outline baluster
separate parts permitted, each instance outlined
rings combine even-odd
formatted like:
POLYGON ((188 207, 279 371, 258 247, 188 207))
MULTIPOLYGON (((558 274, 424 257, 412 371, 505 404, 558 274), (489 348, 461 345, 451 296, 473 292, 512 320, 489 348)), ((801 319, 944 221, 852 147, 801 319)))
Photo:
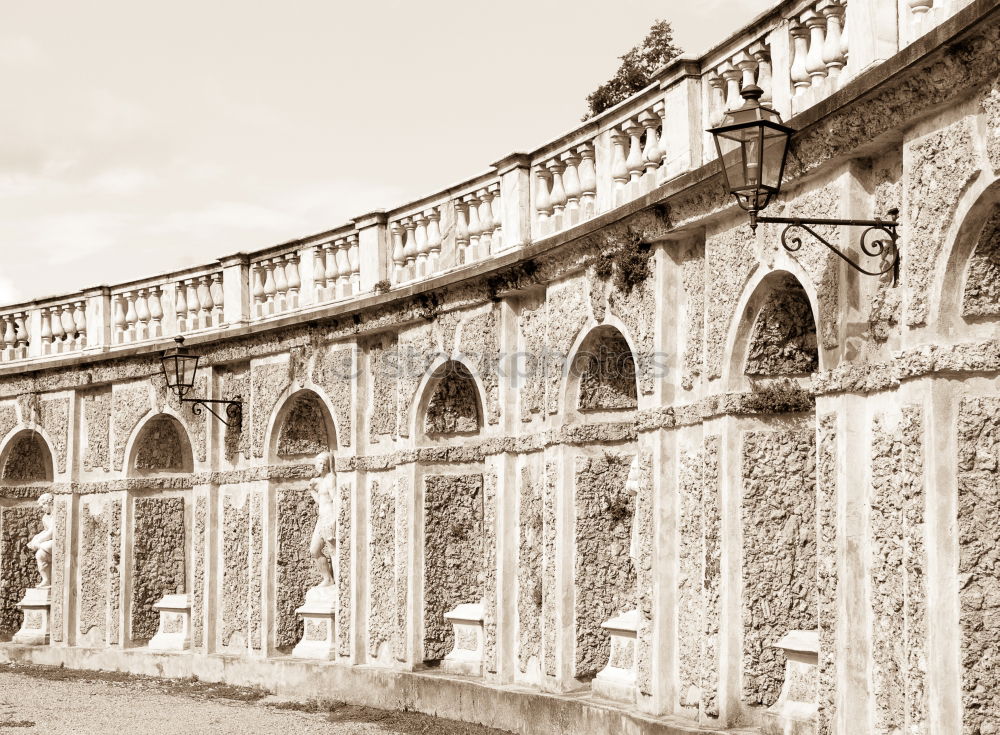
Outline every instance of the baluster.
POLYGON ((660 146, 657 131, 661 123, 659 115, 650 110, 646 110, 639 115, 638 122, 645 130, 646 141, 642 156, 644 169, 650 184, 655 182, 655 172, 660 167, 663 157, 663 152, 660 146))
POLYGON ((494 252, 498 252, 504 248, 504 241, 502 225, 502 208, 500 184, 498 183, 490 187, 489 192, 491 198, 490 202, 491 216, 493 224, 493 231, 491 235, 494 252))
POLYGON ((463 264, 469 262, 468 252, 469 244, 469 234, 467 220, 467 206, 463 200, 455 199, 454 204, 456 222, 455 227, 456 258, 457 264, 463 264))
POLYGON ((263 260, 261 263, 265 271, 264 284, 264 310, 267 315, 275 313, 275 296, 277 289, 275 278, 273 271, 273 263, 269 260, 263 260))
POLYGON ((325 282, 325 286, 328 290, 327 298, 331 299, 336 298, 335 290, 337 273, 336 256, 337 244, 333 241, 323 244, 325 259, 325 265, 323 271, 325 282))
POLYGON ((339 297, 343 298, 350 295, 349 287, 350 281, 350 266, 347 251, 347 246, 346 241, 342 240, 337 243, 338 247, 335 255, 337 270, 337 292, 339 297))
POLYGON ((629 173, 626 164, 626 158, 625 147, 627 138, 618 128, 611 130, 611 139, 613 151, 612 178, 614 185, 614 203, 616 207, 623 200, 625 187, 629 179, 629 173))
POLYGON ((823 58, 825 39, 826 19, 814 10, 810 9, 801 14, 801 22, 808 28, 810 36, 809 45, 806 60, 806 69, 811 78, 810 85, 815 86, 821 84, 823 79, 827 76, 827 68, 823 58))
POLYGON ((287 296, 288 308, 297 308, 299 300, 299 293, 301 282, 299 274, 298 263, 299 257, 297 252, 292 252, 285 255, 285 272, 287 284, 287 296))
POLYGON ((209 281, 208 277, 203 275, 198 278, 197 292, 199 307, 198 320, 201 328, 206 328, 211 325, 211 313, 213 306, 212 299, 209 287, 209 281))
POLYGON ((547 162, 547 166, 552 176, 552 183, 550 193, 550 199, 553 211, 554 229, 559 229, 563 227, 563 221, 562 217, 565 207, 567 199, 562 179, 562 174, 565 167, 562 162, 554 158, 547 162))
POLYGON ((430 208, 424 212, 427 222, 428 271, 429 274, 435 274, 439 268, 440 252, 442 244, 442 239, 440 229, 440 213, 438 208, 430 208))
POLYGON ((222 324, 224 316, 224 290, 222 282, 222 273, 215 273, 211 275, 211 283, 209 291, 213 304, 212 319, 215 326, 222 324))
POLYGON ((135 297, 133 291, 129 291, 124 294, 126 301, 125 318, 126 324, 125 333, 126 341, 129 343, 136 341, 136 325, 138 318, 135 303, 135 297))
POLYGON ((628 157, 626 163, 630 178, 628 188, 630 197, 638 196, 639 192, 639 186, 643 170, 642 150, 641 139, 643 128, 633 117, 623 124, 623 130, 630 140, 628 157))
POLYGON ((141 340, 147 338, 148 334, 148 324, 151 316, 149 312, 146 296, 146 290, 141 288, 136 291, 136 313, 137 317, 136 336, 137 340, 141 340))
POLYGON ((739 108, 743 102, 740 92, 740 81, 743 73, 729 62, 727 62, 720 66, 719 71, 726 85, 726 109, 731 111, 739 108))
POLYGON ((359 291, 360 278, 359 263, 359 244, 357 235, 353 234, 347 237, 347 242, 348 262, 350 269, 350 282, 352 294, 359 291))
POLYGON ((416 247, 416 274, 418 278, 422 278, 426 276, 428 271, 427 266, 428 255, 427 236, 427 218, 423 211, 414 215, 416 247))
POLYGON ((822 56, 828 75, 832 79, 837 79, 841 74, 842 69, 846 63, 841 50, 842 21, 844 14, 844 8, 839 2, 831 1, 820 8, 826 23, 826 36, 822 56))
POLYGON ((809 29, 802 25, 793 25, 790 30, 792 41, 792 61, 790 69, 790 76, 796 96, 802 94, 810 87, 810 77, 806 65, 806 61, 808 50, 808 41, 809 29))
POLYGON ((51 318, 50 311, 47 307, 40 310, 40 332, 39 330, 42 354, 49 354, 52 349, 52 343, 51 318))
POLYGON ((85 305, 83 300, 74 302, 73 307, 73 318, 75 329, 77 336, 77 347, 81 349, 87 345, 87 327, 85 305))
POLYGON ((911 16, 911 32, 910 36, 911 40, 916 39, 920 34, 920 30, 933 6, 933 0, 909 0, 909 5, 911 16))
POLYGON ((479 201, 474 194, 469 194, 462 198, 467 203, 468 219, 469 244, 466 252, 467 262, 473 262, 477 260, 479 256, 479 241, 482 230, 479 218, 479 201))
POLYGON ((719 75, 717 71, 713 71, 708 74, 707 82, 710 88, 709 101, 711 126, 716 126, 720 125, 725 115, 726 107, 725 80, 719 75))
POLYGON ((263 304, 264 298, 263 275, 260 262, 251 264, 250 268, 251 272, 251 295, 253 307, 252 310, 254 317, 259 317, 263 315, 263 304))
POLYGON ((772 78, 769 48, 763 43, 758 43, 750 48, 750 52, 757 64, 757 78, 756 85, 762 89, 761 104, 769 106, 772 102, 773 98, 772 93, 772 78))
MULTIPOLYGON (((185 296, 185 287, 183 282, 177 282, 174 287, 175 294, 174 298, 175 304, 174 303, 177 325, 177 331, 180 335, 189 328, 187 321, 187 304, 185 296)), ((124 325, 124 314, 121 321, 124 325)))
POLYGON ((75 337, 75 324, 73 318, 71 305, 67 303, 60 306, 60 319, 62 330, 65 335, 65 347, 67 351, 72 348, 75 337))
POLYGON ((314 254, 313 283, 316 296, 316 301, 319 302, 327 299, 326 288, 326 278, 325 274, 326 266, 326 255, 329 247, 329 243, 324 243, 316 247, 314 254))
POLYGON ((666 105, 663 101, 655 103, 652 109, 654 113, 659 118, 659 138, 658 145, 661 156, 660 165, 658 169, 658 177, 661 181, 666 179, 667 175, 667 140, 664 134, 666 130, 666 105))
POLYGON ((581 158, 577 151, 571 149, 562 154, 561 158, 566 167, 563 176, 563 181, 566 198, 566 210, 569 224, 576 224, 582 188, 579 177, 579 165, 581 158))
POLYGON ((757 62, 755 58, 746 51, 741 51, 733 57, 732 63, 740 72, 740 90, 749 85, 757 85, 757 62))
MULTIPOLYGON (((404 257, 408 280, 413 280, 416 276, 415 262, 417 250, 415 236, 415 223, 411 217, 407 217, 402 220, 402 225, 405 233, 404 240, 404 257)), ((338 254, 338 266, 340 265, 339 252, 338 254)))
POLYGON ((583 217, 587 218, 593 216, 595 207, 597 182, 593 143, 588 142, 578 146, 577 151, 581 158, 579 165, 579 175, 581 190, 581 196, 580 200, 583 217))
POLYGON ((479 201, 480 225, 481 230, 479 250, 480 250, 479 258, 481 259, 489 256, 493 250, 492 243, 492 236, 493 224, 491 207, 490 206, 491 196, 485 188, 476 192, 476 195, 479 201))
POLYGON ((549 181, 551 176, 547 169, 542 164, 536 171, 535 204, 538 224, 543 235, 547 231, 546 227, 552 212, 552 208, 549 193, 549 181))
POLYGON ((405 262, 402 229, 399 222, 390 222, 390 228, 393 244, 392 256, 394 268, 394 279, 397 283, 403 281, 404 260, 405 262))
POLYGON ((16 342, 16 330, 13 321, 13 316, 9 314, 5 314, 2 318, 4 323, 3 334, 3 349, 5 359, 13 359, 16 342))
POLYGON ((149 289, 148 305, 150 316, 150 336, 154 338, 162 336, 162 321, 163 313, 161 299, 162 292, 160 286, 154 286, 149 289))
POLYGON ((841 34, 840 45, 841 55, 844 60, 844 68, 841 74, 847 74, 847 67, 850 62, 849 45, 849 40, 848 36, 849 32, 847 20, 846 7, 846 1, 843 5, 845 11, 841 19, 841 34))
POLYGON ((280 312, 286 310, 288 306, 287 301, 288 283, 284 260, 282 256, 278 256, 271 259, 274 274, 275 288, 275 297, 276 311, 280 312))
POLYGON ((200 304, 196 281, 193 279, 186 279, 185 284, 187 291, 188 321, 189 329, 196 329, 199 327, 198 320, 198 316, 200 309, 200 304))
POLYGON ((14 317, 16 346, 22 358, 27 356, 27 351, 29 344, 29 335, 27 327, 27 314, 24 312, 18 312, 14 317))

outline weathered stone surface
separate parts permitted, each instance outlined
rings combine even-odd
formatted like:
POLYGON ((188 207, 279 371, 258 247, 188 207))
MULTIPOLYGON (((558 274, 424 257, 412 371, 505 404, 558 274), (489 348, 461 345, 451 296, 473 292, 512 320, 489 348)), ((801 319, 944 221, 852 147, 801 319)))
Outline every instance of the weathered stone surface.
POLYGON ((394 606, 395 613, 394 620, 393 651, 397 660, 402 662, 408 659, 407 628, 407 608, 409 576, 408 571, 409 557, 408 526, 410 494, 409 482, 404 475, 397 478, 395 499, 394 606))
POLYGON ((777 698, 784 676, 784 655, 770 645, 790 630, 816 629, 815 435, 810 431, 761 431, 745 433, 742 452, 743 488, 742 514, 743 532, 743 634, 744 672, 742 697, 745 702, 770 706, 777 698))
POLYGON ((240 504, 227 492, 222 499, 222 543, 222 590, 220 632, 220 645, 225 646, 248 648, 249 644, 248 618, 249 604, 249 545, 250 501, 245 496, 240 504))
POLYGON ((307 456, 312 457, 331 448, 331 443, 327 433, 324 407, 317 396, 311 392, 297 394, 293 399, 293 404, 289 410, 280 428, 277 444, 277 455, 283 457, 307 456))
POLYGON ((817 474, 816 517, 817 561, 817 607, 819 638, 818 674, 817 683, 817 735, 831 735, 835 713, 836 674, 837 597, 839 578, 837 559, 837 507, 839 492, 837 481, 837 433, 836 414, 828 413, 819 417, 817 433, 817 474))
POLYGON ((523 467, 520 475, 518 509, 518 586, 517 590, 518 648, 518 664, 520 672, 525 673, 531 658, 541 663, 542 573, 543 535, 542 506, 542 484, 528 467, 523 467))
POLYGON ((1000 315, 1000 206, 995 206, 980 235, 967 267, 965 286, 962 305, 962 315, 969 317, 994 316, 1000 315))
POLYGON ((704 511, 702 500, 704 459, 700 451, 685 451, 680 457, 679 465, 678 540, 678 621, 677 625, 678 633, 678 699, 681 706, 698 708, 701 700, 701 673, 704 657, 703 636, 705 632, 704 511))
MULTIPOLYGON (((610 292, 608 300, 611 312, 621 320, 634 341, 639 354, 634 357, 634 367, 638 377, 639 388, 643 394, 650 394, 653 388, 652 357, 655 348, 654 337, 656 313, 656 279, 652 273, 630 288, 624 288, 615 283, 610 292)), ((653 262, 651 253, 642 256, 653 262)))
POLYGON ((629 557, 635 500, 624 488, 632 459, 630 455, 607 454, 600 458, 577 458, 575 473, 575 594, 576 642, 574 675, 579 678, 592 676, 606 665, 610 649, 610 641, 606 632, 600 626, 606 620, 636 607, 636 574, 629 557))
POLYGON ((370 345, 368 352, 368 362, 370 393, 367 402, 369 413, 369 433, 372 441, 376 441, 378 437, 395 434, 397 422, 397 382, 394 377, 397 371, 398 356, 395 347, 395 343, 390 342, 376 341, 370 345))
POLYGON ((1000 173, 1000 81, 994 81, 991 87, 982 95, 981 106, 985 114, 988 129, 986 137, 986 149, 987 155, 994 172, 1000 173))
POLYGON ((17 604, 22 598, 26 589, 38 583, 38 573, 33 552, 27 548, 27 543, 41 528, 42 510, 34 505, 0 507, 0 601, 0 640, 8 640, 20 627, 23 616, 17 604))
POLYGON ((1000 545, 1000 398, 968 397, 961 401, 957 425, 959 566, 962 654, 962 673, 963 735, 984 735, 1000 731, 1000 599, 997 594, 1000 577, 997 556, 1000 545))
POLYGON ((581 330, 590 318, 585 283, 583 279, 574 279, 551 287, 547 295, 546 334, 546 344, 548 351, 543 362, 547 384, 546 401, 548 413, 553 414, 558 413, 562 390, 564 368, 574 343, 581 330))
POLYGON ((53 504, 53 537, 54 541, 52 552, 52 584, 50 594, 51 635, 53 640, 58 642, 63 640, 64 611, 63 598, 66 583, 65 574, 65 569, 67 530, 67 511, 68 499, 56 497, 53 504))
POLYGON ((722 362, 729 326, 734 316, 737 303, 750 276, 758 264, 754 251, 754 241, 749 229, 742 220, 738 224, 727 230, 709 235, 705 241, 705 259, 712 264, 710 276, 706 280, 704 299, 707 307, 706 312, 705 354, 707 377, 716 378, 721 375, 722 362))
POLYGON ((264 568, 263 527, 263 498, 261 492, 252 492, 250 497, 249 588, 248 594, 249 612, 250 647, 254 650, 259 650, 263 647, 262 622, 263 614, 262 610, 263 598, 262 592, 264 568))
POLYGON ((944 246, 944 235, 952 219, 960 196, 968 184, 979 172, 978 160, 973 148, 972 136, 968 120, 964 118, 947 127, 918 139, 909 146, 910 163, 905 200, 905 217, 910 224, 907 234, 908 247, 907 256, 902 262, 902 280, 909 290, 910 298, 906 313, 906 323, 911 326, 924 325, 928 315, 928 296, 931 290, 931 281, 944 246))
POLYGON ((636 679, 640 693, 647 696, 652 694, 652 679, 654 568, 654 506, 653 458, 651 451, 645 450, 639 454, 639 486, 634 502, 634 531, 637 535, 636 559, 632 562, 636 566, 637 604, 639 615, 636 645, 636 679))
MULTIPOLYGON (((394 385, 397 392, 398 405, 392 406, 394 414, 391 420, 401 436, 409 436, 409 423, 415 403, 421 398, 417 394, 417 389, 434 362, 440 357, 450 357, 451 351, 443 349, 439 341, 442 331, 453 333, 458 318, 458 314, 440 315, 452 327, 435 330, 436 323, 422 323, 400 331, 395 345, 389 344, 378 363, 379 369, 390 371, 385 377, 373 376, 372 383, 378 380, 382 386, 394 385)), ((385 397, 381 388, 373 396, 385 397)), ((372 368, 376 365, 373 352, 372 368)), ((392 431, 383 433, 396 433, 392 431)))
POLYGON ((771 289, 756 317, 749 341, 745 373, 750 376, 768 376, 808 374, 818 370, 818 353, 815 324, 808 296, 793 276, 785 275, 772 282, 771 289))
POLYGON ((186 456, 190 456, 190 449, 184 429, 177 420, 169 416, 164 415, 152 419, 143 426, 142 431, 136 442, 134 468, 142 472, 162 472, 179 473, 185 469, 186 456))
POLYGON ((704 657, 701 664, 701 682, 702 712, 711 717, 719 717, 719 643, 721 612, 721 538, 720 458, 721 440, 720 436, 709 436, 704 439, 704 460, 702 482, 702 497, 704 541, 704 560, 703 564, 704 586, 705 621, 703 642, 704 657))
POLYGON ((266 449, 264 445, 265 437, 269 423, 280 396, 290 383, 290 366, 284 363, 252 364, 250 372, 251 391, 250 410, 250 424, 252 448, 254 456, 263 457, 266 449))
POLYGON ((460 351, 472 364, 473 368, 483 384, 485 392, 483 399, 487 421, 491 424, 497 424, 500 415, 498 362, 499 358, 499 326, 496 308, 491 306, 489 310, 473 317, 461 324, 460 337, 460 351))
POLYGON ((223 437, 223 449, 225 458, 230 462, 235 463, 241 456, 245 460, 250 459, 251 455, 250 441, 251 433, 251 424, 247 409, 252 410, 252 404, 248 403, 251 396, 251 384, 249 363, 227 366, 219 371, 219 375, 224 391, 224 395, 234 398, 238 396, 244 401, 244 407, 242 421, 240 426, 226 426, 223 437))
POLYGON ((294 612, 304 602, 307 589, 318 582, 319 578, 314 572, 313 561, 309 554, 309 546, 318 515, 316 504, 304 489, 288 489, 278 491, 276 502, 276 569, 274 645, 281 650, 288 650, 301 639, 303 631, 302 621, 294 612))
POLYGON ((347 656, 351 655, 351 631, 352 627, 351 598, 353 585, 351 579, 351 530, 352 486, 342 482, 339 486, 339 513, 337 521, 337 555, 335 569, 338 596, 336 628, 338 656, 347 656))
POLYGON ((39 404, 39 422, 52 443, 51 449, 56 470, 61 474, 66 471, 69 418, 69 398, 64 398, 42 399, 39 404))
POLYGON ((113 469, 118 470, 123 469, 126 445, 136 425, 153 407, 148 383, 144 382, 113 384, 112 393, 112 443, 113 469))
POLYGON ((631 409, 637 407, 636 363, 630 348, 622 333, 612 327, 598 327, 587 337, 573 361, 572 369, 579 378, 578 409, 585 410, 631 409))
POLYGON ((424 432, 430 435, 464 434, 478 431, 480 423, 479 404, 476 385, 467 368, 456 360, 442 366, 442 375, 434 389, 428 404, 424 420, 424 432))
POLYGON ((192 596, 191 625, 192 647, 196 649, 201 648, 205 642, 204 633, 206 564, 209 551, 208 540, 208 498, 202 495, 195 498, 194 519, 192 541, 193 568, 192 579, 192 596))
POLYGON ((556 522, 558 466, 553 462, 545 462, 542 508, 543 555, 542 560, 542 601, 543 673, 553 677, 556 673, 555 641, 556 637, 556 608, 558 596, 556 584, 556 522))
POLYGON ((693 254, 681 263, 681 273, 682 285, 685 297, 684 314, 685 333, 681 386, 686 390, 693 388, 703 369, 704 355, 705 309, 705 265, 703 249, 693 254))
POLYGON ((424 635, 423 654, 425 660, 440 660, 450 651, 454 644, 452 627, 444 618, 444 614, 459 604, 479 601, 483 598, 484 580, 483 476, 476 474, 458 475, 430 475, 425 478, 424 509, 424 568, 424 635))
POLYGON ((353 404, 353 397, 352 381, 356 374, 354 349, 320 348, 317 352, 314 363, 312 381, 324 390, 333 407, 338 446, 350 447, 353 428, 352 414, 353 404))
POLYGON ((526 422, 531 420, 532 416, 541 412, 546 404, 545 397, 547 385, 544 375, 544 370, 547 363, 542 359, 546 344, 547 324, 547 302, 543 299, 529 299, 522 303, 518 319, 522 353, 526 356, 521 367, 523 374, 519 395, 521 420, 526 422))
POLYGON ((80 634, 86 634, 95 628, 100 627, 100 638, 104 639, 106 633, 104 629, 107 614, 110 558, 108 519, 102 508, 91 508, 89 504, 81 503, 80 524, 80 547, 78 567, 78 627, 80 634))
POLYGON ((86 447, 82 460, 84 469, 88 471, 102 469, 106 472, 111 470, 109 453, 112 399, 111 389, 105 389, 82 394, 86 447))
POLYGON ((367 626, 368 634, 368 654, 377 658, 381 645, 391 643, 395 629, 395 484, 390 477, 370 480, 369 485, 369 537, 368 550, 369 590, 367 626))
POLYGON ((154 497, 135 498, 134 509, 131 634, 133 641, 147 641, 155 635, 159 621, 159 614, 153 607, 164 595, 185 592, 186 579, 184 499, 180 497, 154 497))

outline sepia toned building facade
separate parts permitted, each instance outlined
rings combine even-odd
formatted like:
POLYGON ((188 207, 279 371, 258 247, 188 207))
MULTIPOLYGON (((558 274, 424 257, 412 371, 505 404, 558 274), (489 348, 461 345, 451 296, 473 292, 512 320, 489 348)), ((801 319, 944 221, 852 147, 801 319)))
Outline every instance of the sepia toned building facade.
MULTIPOLYGON (((0 309, 0 634, 45 627, 47 644, 3 643, 0 658, 264 685, 286 694, 421 710, 523 732, 679 732, 761 727, 762 732, 983 735, 1000 731, 1000 92, 1000 7, 992 0, 813 0, 782 3, 700 58, 678 58, 642 93, 530 153, 512 153, 475 178, 395 209, 367 214, 329 232, 191 269, 0 309), (784 249, 779 225, 751 227, 723 185, 709 133, 751 83, 795 130, 781 194, 768 213, 809 218, 874 218, 898 208, 900 278, 862 276, 808 235, 795 252, 784 249), (242 401, 242 416, 228 424, 167 388, 160 359, 177 334, 201 359, 191 397, 242 401), (316 455, 334 453, 329 550, 335 585, 315 597, 316 455), (44 601, 18 606, 39 580, 30 540, 41 530, 45 493, 52 493, 51 585, 44 601)), ((821 234, 858 259, 858 230, 829 226, 821 234)))

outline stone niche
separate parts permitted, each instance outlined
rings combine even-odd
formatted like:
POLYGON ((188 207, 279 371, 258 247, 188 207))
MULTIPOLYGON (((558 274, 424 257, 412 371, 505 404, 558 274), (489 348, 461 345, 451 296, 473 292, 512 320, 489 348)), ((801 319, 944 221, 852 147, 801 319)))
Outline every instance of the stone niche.
POLYGON ((423 656, 426 661, 441 661, 455 646, 452 624, 445 617, 446 613, 463 604, 481 602, 484 592, 484 565, 483 476, 479 474, 456 474, 452 475, 430 475, 425 478, 424 509, 424 635, 423 656))
POLYGON ((137 440, 134 452, 134 470, 140 474, 165 473, 178 473, 191 471, 193 464, 192 454, 186 433, 178 420, 171 416, 161 415, 147 422, 137 440))
POLYGON ((440 435, 471 434, 478 432, 481 424, 480 402, 474 379, 465 366, 458 362, 453 361, 441 366, 436 373, 437 381, 428 403, 424 419, 424 432, 429 436, 440 435))
POLYGON ((0 640, 8 640, 21 626, 23 615, 17 605, 27 590, 40 582, 33 551, 27 548, 27 543, 41 528, 42 511, 36 504, 11 507, 0 507, 0 578, 4 583, 0 588, 0 640))
POLYGON ((637 405, 636 367, 632 352, 622 333, 614 327, 604 326, 594 329, 587 337, 574 357, 571 367, 571 374, 579 379, 577 406, 580 411, 635 409, 637 405))
POLYGON ((606 454, 598 457, 579 457, 576 461, 575 488, 576 517, 575 540, 575 586, 576 650, 573 675, 583 680, 592 677, 608 663, 611 652, 610 636, 603 623, 636 607, 636 574, 629 555, 635 501, 625 488, 633 455, 623 454, 606 454))
POLYGON ((7 482, 20 483, 44 482, 53 480, 53 468, 51 455, 45 442, 39 434, 33 431, 25 431, 13 439, 4 461, 2 471, 2 479, 7 482))
POLYGON ((818 354, 816 326, 808 296, 797 280, 786 272, 767 279, 770 289, 764 298, 753 325, 749 340, 745 369, 745 374, 752 377, 808 374, 818 370, 818 354))
POLYGON ((303 392, 292 397, 291 404, 283 421, 277 438, 276 452, 279 457, 314 457, 321 452, 330 451, 331 443, 327 428, 326 411, 318 396, 311 392, 303 392))
POLYGON ((185 593, 186 569, 185 501, 183 497, 151 497, 137 497, 134 502, 134 519, 132 543, 132 604, 131 637, 134 642, 145 642, 153 638, 159 628, 161 616, 156 606, 166 595, 179 595, 185 593))
POLYGON ((979 317, 1000 316, 1000 206, 995 206, 981 233, 967 267, 966 278, 962 304, 962 315, 968 317, 979 317))

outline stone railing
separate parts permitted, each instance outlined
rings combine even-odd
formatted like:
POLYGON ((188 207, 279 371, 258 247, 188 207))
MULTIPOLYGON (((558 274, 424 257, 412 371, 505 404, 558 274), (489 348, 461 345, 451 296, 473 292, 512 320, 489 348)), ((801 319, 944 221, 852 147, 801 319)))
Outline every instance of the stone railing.
POLYGON ((482 174, 395 209, 361 216, 337 229, 254 253, 229 256, 209 265, 118 286, 98 288, 0 309, 0 364, 131 345, 195 331, 209 331, 265 320, 372 293, 376 286, 412 284, 473 264, 567 229, 637 198, 665 182, 714 160, 716 153, 707 129, 719 123, 726 110, 741 103, 740 90, 751 82, 763 88, 763 100, 789 119, 827 98, 860 72, 895 54, 960 10, 972 0, 799 0, 782 2, 700 57, 681 57, 665 67, 647 89, 531 153, 515 153, 493 164, 482 174))

